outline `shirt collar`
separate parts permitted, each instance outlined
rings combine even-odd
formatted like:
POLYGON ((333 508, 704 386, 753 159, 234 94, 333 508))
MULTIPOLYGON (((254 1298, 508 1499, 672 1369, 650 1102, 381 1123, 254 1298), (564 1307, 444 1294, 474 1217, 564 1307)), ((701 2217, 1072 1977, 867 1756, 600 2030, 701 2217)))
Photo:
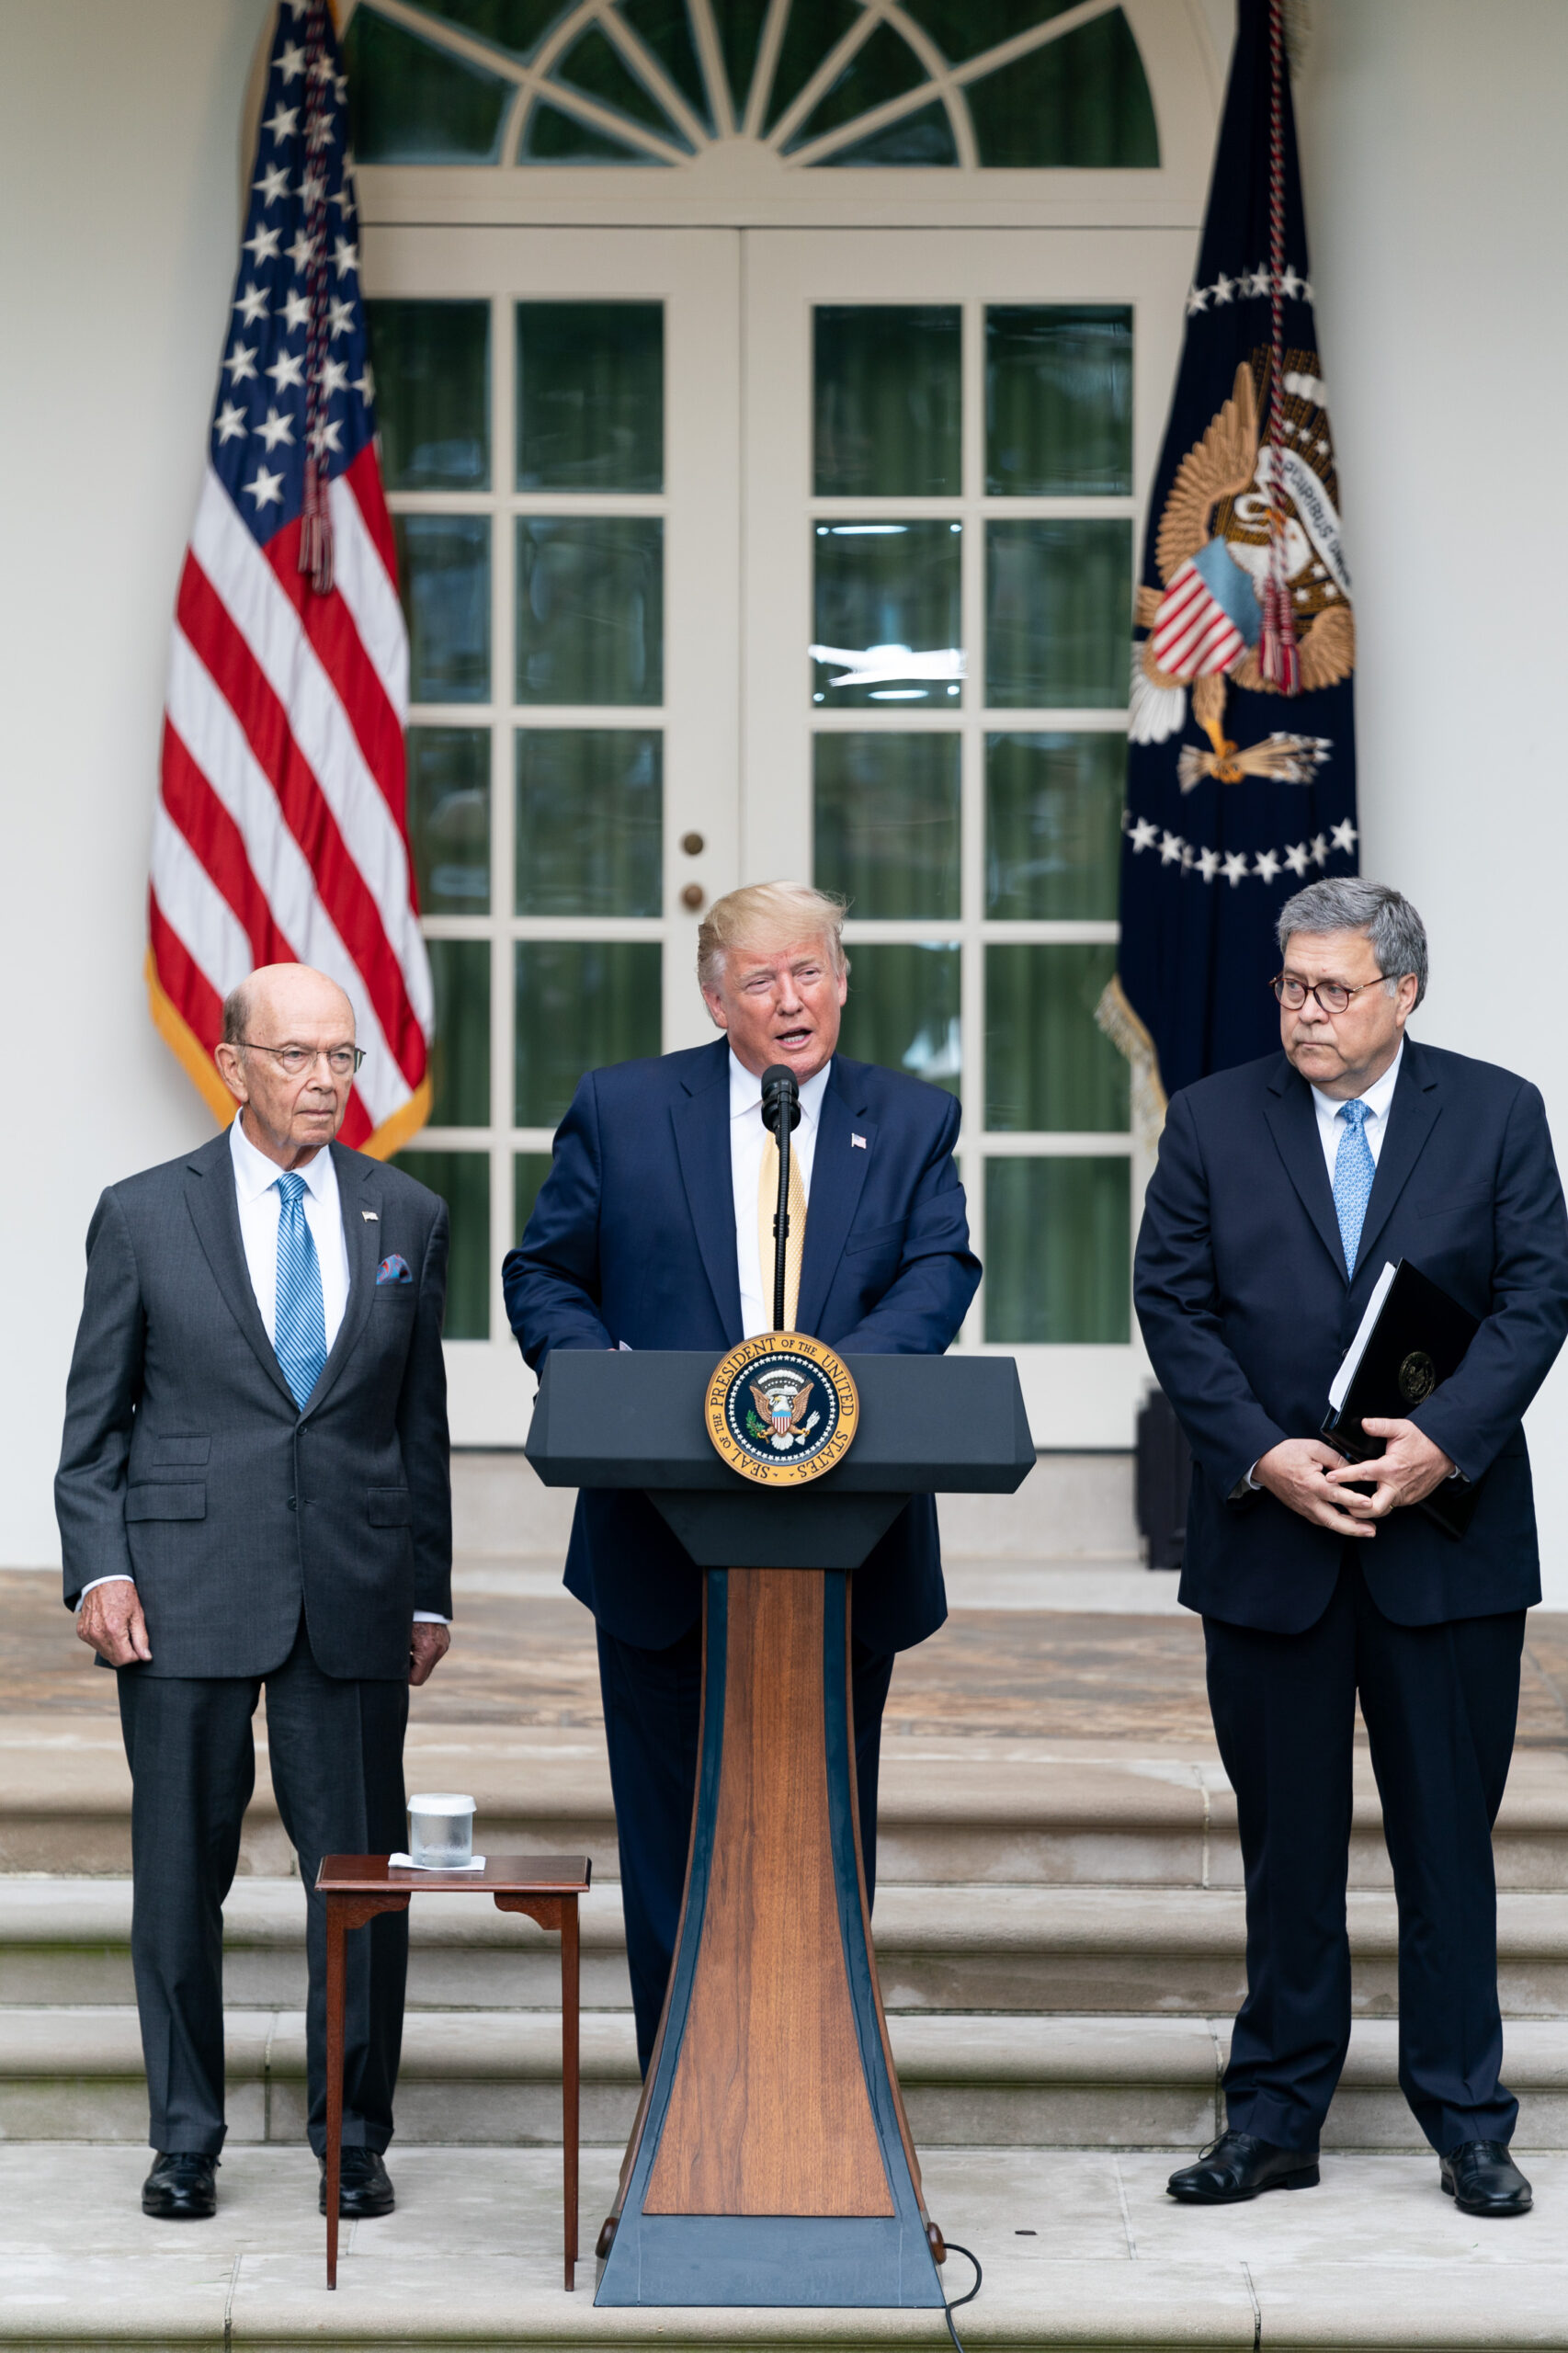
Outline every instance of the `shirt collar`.
MULTIPOLYGON (((759 1111, 761 1100, 761 1079, 744 1069, 732 1049, 729 1052, 730 1111, 732 1120, 759 1111)), ((822 1100, 832 1071, 832 1057, 811 1079, 801 1084, 800 1094, 802 1117, 814 1125, 819 1121, 822 1100)))
MULTIPOLYGON (((246 1206, 261 1197, 284 1172, 249 1142, 244 1131, 241 1118, 237 1115, 230 1129, 231 1150, 240 1203, 246 1206)), ((317 1200, 325 1199, 332 1174, 330 1146, 319 1150, 310 1163, 296 1172, 317 1200)))
MULTIPOLYGON (((1404 1040, 1402 1037, 1394 1060, 1382 1075, 1367 1089, 1360 1099, 1365 1103, 1369 1118, 1386 1120, 1396 1085, 1403 1058, 1404 1040)), ((1320 1088, 1312 1087, 1312 1093, 1320 1108, 1328 1118, 1336 1120, 1344 1100, 1331 1096, 1320 1088)))

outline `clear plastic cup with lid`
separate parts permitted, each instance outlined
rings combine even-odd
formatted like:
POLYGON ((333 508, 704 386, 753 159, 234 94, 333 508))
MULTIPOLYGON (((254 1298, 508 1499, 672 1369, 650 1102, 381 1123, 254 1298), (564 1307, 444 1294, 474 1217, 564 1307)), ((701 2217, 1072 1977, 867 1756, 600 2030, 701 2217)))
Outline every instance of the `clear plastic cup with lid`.
POLYGON ((469 1866, 472 1857, 472 1835, 475 1801, 469 1795, 448 1792, 427 1792, 411 1796, 408 1802, 411 1829, 409 1854, 416 1867, 456 1869, 469 1866))

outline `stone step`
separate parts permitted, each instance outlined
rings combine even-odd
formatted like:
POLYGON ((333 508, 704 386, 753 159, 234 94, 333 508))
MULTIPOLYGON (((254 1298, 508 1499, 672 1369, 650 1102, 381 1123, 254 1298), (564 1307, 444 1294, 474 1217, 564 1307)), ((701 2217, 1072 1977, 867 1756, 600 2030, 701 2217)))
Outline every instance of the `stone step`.
MULTIPOLYGON (((986 2016, 894 2015, 889 2028, 913 2133, 919 2147, 1099 2148, 1199 2145, 1221 2129, 1220 2079, 1229 2044, 1228 2018, 986 2016)), ((436 2145, 559 2145, 561 2135, 560 2018, 557 2012, 414 2012, 407 2016, 396 2106, 400 2138, 436 2145)), ((146 2097, 137 2017, 131 2006, 0 2008, 0 2140, 140 2141, 146 2131, 146 2097)), ((301 2143, 306 2134, 304 2013, 231 2008, 225 2019, 230 2143, 301 2143)), ((1397 2029, 1393 2020, 1356 2021, 1346 2068, 1324 2134, 1324 2146, 1344 2149, 1419 2148, 1423 2142, 1397 2085, 1397 2029)), ((1510 2020, 1506 2030, 1505 2078, 1520 2101, 1519 2148, 1568 2149, 1568 2020, 1510 2020)), ((627 2014, 587 2011, 582 2018, 581 2135, 585 2143, 623 2148, 636 2111, 639 2083, 631 2023, 627 2014)))
MULTIPOLYGON (((889 2011, 1231 2015, 1244 1992, 1244 1923, 1242 1893, 1227 1889, 892 1884, 879 1890, 873 1927, 884 2001, 889 2011)), ((0 2001, 129 2003, 131 1889, 127 1881, 14 1879, 0 1886, 0 2001)), ((470 1897, 426 1895, 412 1907, 409 1998, 412 2008, 550 2009, 559 2001, 558 1944, 528 1923, 470 1897)), ((226 1998, 239 2008, 293 2008, 304 2001, 303 1907, 297 1881, 237 1880, 225 1910, 226 1998)), ((1506 1890, 1498 1900, 1499 1983, 1503 2011, 1509 2017, 1568 2018, 1568 1895, 1506 1890)), ((1392 1895, 1359 1890, 1347 1898, 1357 2013, 1392 2018, 1397 2006, 1397 1922, 1392 1895)), ((594 2009, 623 2008, 629 2001, 619 1886, 609 1881, 592 1892, 582 1908, 584 2001, 594 2009)))
MULTIPOLYGON (((879 1884, 1017 1883, 1199 1888, 1240 1887, 1233 1798, 1213 1749, 1107 1742, 888 1738, 879 1793, 879 1884)), ((602 1738, 578 1730, 517 1732, 491 1724, 415 1725, 406 1750, 408 1785, 470 1790, 479 1802, 478 1837, 492 1851, 587 1851, 601 1880, 618 1876, 615 1828, 602 1738)), ((0 1729, 0 1871, 116 1876, 130 1870, 130 1780, 114 1721, 14 1713, 0 1729)), ((1517 1754, 1494 1841, 1498 1886, 1521 1891, 1568 1890, 1568 1753, 1536 1748, 1517 1754)), ((1358 1889, 1387 1888, 1391 1880, 1369 1759, 1357 1756, 1350 1884, 1358 1889)), ((293 1861, 277 1811, 260 1741, 256 1796, 246 1817, 241 1876, 286 1875, 293 1861)))
MULTIPOLYGON (((582 2261, 574 2295, 561 2287, 559 2154, 552 2151, 417 2147, 399 2136, 391 2160, 399 2205, 393 2216, 346 2229, 336 2295, 325 2292, 314 2164, 298 2148, 234 2146, 224 2155, 217 2217, 199 2230, 146 2222, 137 2208, 145 2149, 31 2143, 0 2147, 0 2187, 8 2225, 0 2302, 0 2344, 41 2347, 238 2348, 467 2347, 603 2353, 629 2345, 684 2353, 802 2347, 934 2348, 947 2344, 939 2312, 705 2310, 596 2311, 594 2262, 582 2261)), ((1568 2156, 1531 2158, 1537 2213, 1504 2231, 1469 2221, 1440 2195, 1429 2153, 1330 2155, 1317 2190, 1221 2211, 1177 2208, 1164 2193, 1168 2170, 1191 2151, 1040 2152, 978 2148, 932 2151, 924 2167, 927 2204, 953 2246, 973 2247, 985 2270, 981 2295, 956 2316, 965 2347, 1028 2353, 1148 2347, 1151 2353, 1314 2353, 1321 2347, 1474 2353, 1563 2346, 1568 2275, 1555 2222, 1568 2201, 1568 2156)), ((614 2191, 618 2152, 585 2151, 582 2209, 588 2245, 614 2191)), ((973 2275, 956 2252, 944 2268, 948 2295, 963 2295, 973 2275)))

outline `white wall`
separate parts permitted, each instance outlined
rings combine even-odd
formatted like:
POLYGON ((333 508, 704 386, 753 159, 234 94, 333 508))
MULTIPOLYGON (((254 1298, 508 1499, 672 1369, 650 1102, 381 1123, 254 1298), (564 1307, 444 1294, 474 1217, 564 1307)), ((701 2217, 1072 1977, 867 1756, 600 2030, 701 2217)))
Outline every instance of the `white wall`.
MULTIPOLYGON (((0 25, 0 301, 6 324, 0 443, 8 459, 0 599, 0 994, 10 1046, 0 1200, 6 1311, 0 1358, 0 1561, 40 1563, 58 1556, 49 1494, 88 1213, 104 1182, 199 1141, 207 1116, 148 1024, 141 982, 144 882, 168 616, 193 503, 236 247, 239 113, 266 0, 8 0, 0 25)), ((1568 341, 1560 237, 1568 210, 1568 9, 1556 0, 1315 0, 1298 97, 1319 311, 1357 581, 1364 867, 1409 889, 1432 927, 1437 974, 1420 1034, 1524 1069, 1568 1121, 1554 911, 1568 840, 1556 699, 1568 638, 1568 469, 1559 456, 1568 341)), ((1559 1373, 1531 1419, 1551 1597, 1568 1598, 1568 1374, 1559 1373)), ((1228 0, 1201 0, 1222 38, 1228 0)))
POLYGON ((236 251, 239 192, 235 127, 267 0, 6 0, 0 15, 0 446, 5 464, 0 607, 0 975, 5 1139, 1 1159, 0 1561, 28 1565, 59 1559, 50 1492, 66 1367, 81 1297, 85 1227, 98 1192, 111 1179, 188 1148, 212 1131, 207 1113, 150 1026, 142 982, 147 859, 169 615, 196 495, 236 251))

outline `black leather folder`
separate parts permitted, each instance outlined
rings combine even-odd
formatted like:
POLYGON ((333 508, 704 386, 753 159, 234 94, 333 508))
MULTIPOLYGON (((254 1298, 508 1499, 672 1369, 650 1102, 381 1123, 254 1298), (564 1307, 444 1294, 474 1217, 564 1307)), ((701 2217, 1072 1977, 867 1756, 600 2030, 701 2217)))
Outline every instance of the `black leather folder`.
MULTIPOLYGON (((1399 1261, 1379 1303, 1376 1296, 1341 1370, 1341 1379, 1348 1370, 1348 1384, 1337 1408, 1332 1403, 1322 1427, 1323 1437, 1351 1461, 1371 1461, 1382 1452, 1384 1442, 1362 1430, 1365 1417, 1406 1418, 1457 1370, 1479 1327, 1479 1320, 1409 1261, 1399 1261)), ((1450 1536, 1462 1536, 1473 1513, 1479 1487, 1460 1477, 1444 1482, 1418 1506, 1450 1536)))

